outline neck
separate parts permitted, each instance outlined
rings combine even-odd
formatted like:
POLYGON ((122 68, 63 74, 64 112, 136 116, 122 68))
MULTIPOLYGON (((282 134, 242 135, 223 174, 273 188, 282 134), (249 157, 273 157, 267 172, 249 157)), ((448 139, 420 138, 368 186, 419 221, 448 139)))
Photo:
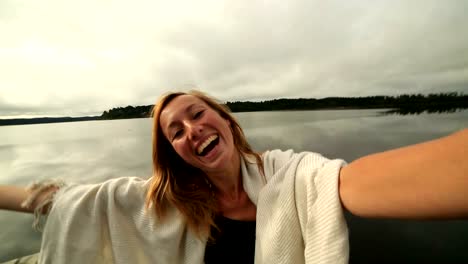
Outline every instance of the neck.
POLYGON ((243 191, 242 180, 240 166, 240 156, 237 152, 233 158, 231 163, 220 173, 213 173, 207 175, 213 186, 216 190, 217 195, 230 199, 235 200, 239 199, 240 195, 243 191))

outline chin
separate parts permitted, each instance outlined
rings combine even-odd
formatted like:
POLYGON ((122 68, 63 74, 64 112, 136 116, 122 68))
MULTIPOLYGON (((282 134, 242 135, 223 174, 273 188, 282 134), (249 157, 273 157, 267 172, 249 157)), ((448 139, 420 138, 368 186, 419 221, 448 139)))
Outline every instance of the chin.
POLYGON ((218 157, 218 159, 213 162, 209 164, 205 164, 205 166, 204 166, 206 171, 216 171, 225 170, 229 167, 228 165, 233 162, 233 158, 225 156, 221 156, 223 157, 218 157))

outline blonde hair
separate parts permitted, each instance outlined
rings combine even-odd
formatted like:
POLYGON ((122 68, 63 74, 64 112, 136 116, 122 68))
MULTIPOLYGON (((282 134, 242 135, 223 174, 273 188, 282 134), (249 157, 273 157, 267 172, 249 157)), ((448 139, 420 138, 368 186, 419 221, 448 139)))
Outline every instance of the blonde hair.
POLYGON ((181 213, 187 222, 188 228, 194 232, 199 237, 209 236, 211 226, 217 228, 214 221, 214 217, 218 211, 216 199, 204 172, 186 163, 175 151, 170 143, 163 134, 160 124, 160 117, 163 110, 172 100, 181 95, 189 95, 194 96, 201 100, 214 110, 223 118, 230 121, 231 130, 233 135, 234 145, 238 151, 244 158, 249 155, 254 157, 258 165, 260 171, 263 175, 263 163, 259 154, 253 151, 246 139, 242 129, 237 121, 226 106, 219 103, 214 99, 199 91, 192 90, 188 92, 177 92, 166 94, 159 99, 152 111, 153 121, 152 155, 153 169, 153 174, 150 186, 147 192, 146 199, 146 204, 147 208, 154 207, 155 214, 158 218, 163 220, 170 205, 175 206, 181 213))

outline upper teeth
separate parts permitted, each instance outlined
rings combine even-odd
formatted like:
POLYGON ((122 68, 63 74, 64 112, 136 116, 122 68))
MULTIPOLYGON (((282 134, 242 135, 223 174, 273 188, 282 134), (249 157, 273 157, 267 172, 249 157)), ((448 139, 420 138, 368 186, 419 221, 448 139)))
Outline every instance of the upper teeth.
POLYGON ((214 140, 218 137, 217 135, 213 135, 209 137, 198 147, 197 151, 199 155, 200 154, 201 154, 206 147, 214 140))

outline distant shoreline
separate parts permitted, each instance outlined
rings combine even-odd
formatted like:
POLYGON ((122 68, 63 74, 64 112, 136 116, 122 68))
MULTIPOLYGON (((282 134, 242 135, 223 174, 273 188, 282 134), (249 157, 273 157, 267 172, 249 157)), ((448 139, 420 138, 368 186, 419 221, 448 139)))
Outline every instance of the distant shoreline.
POLYGON ((29 118, 7 119, 0 119, 0 126, 26 125, 41 124, 53 123, 76 122, 84 121, 88 121, 105 120, 98 116, 88 116, 84 117, 49 117, 29 118))
MULTIPOLYGON (((301 111, 326 110, 388 109, 387 114, 419 114, 425 112, 431 113, 454 112, 463 109, 468 109, 468 95, 453 92, 449 93, 445 93, 422 95, 423 94, 411 95, 387 96, 351 97, 331 97, 320 99, 308 98, 284 99, 277 99, 257 102, 245 101, 228 102, 225 104, 233 113, 248 112, 271 111, 301 111)), ((101 116, 69 117, 50 117, 30 118, 0 119, 0 126, 22 125, 69 122, 91 121, 124 119, 143 118, 149 118, 154 105, 146 105, 144 106, 135 106, 119 107, 104 111, 101 116)))
MULTIPOLYGON (((51 117, 31 118, 9 119, 0 119, 0 126, 32 125, 37 124, 42 124, 65 123, 71 122, 94 121, 105 121, 114 120, 131 119, 146 118, 150 118, 149 116, 145 117, 129 117, 125 118, 105 119, 100 116, 91 116, 89 117, 51 117)), ((424 109, 415 111, 406 111, 401 109, 383 108, 359 108, 351 107, 347 108, 341 107, 335 108, 309 109, 300 110, 302 109, 276 110, 268 110, 248 111, 232 112, 235 113, 264 112, 275 112, 298 111, 311 111, 344 110, 380 110, 388 110, 382 114, 398 114, 402 115, 413 114, 420 114, 424 112, 431 113, 447 113, 454 112, 468 108, 455 108, 446 110, 434 111, 428 111, 424 109)))
MULTIPOLYGON (((129 117, 115 118, 104 118, 101 116, 86 116, 84 117, 49 117, 27 118, 1 119, 0 120, 0 126, 28 125, 38 124, 61 123, 71 122, 92 121, 101 121, 116 120, 129 119, 146 118, 150 118, 150 116, 129 117)), ((301 110, 297 109, 281 110, 268 110, 248 111, 232 112, 235 113, 260 112, 286 111, 314 111, 337 110, 357 110, 361 109, 364 110, 370 108, 349 108, 337 107, 335 108, 327 108, 319 109, 301 110)), ((381 108, 384 109, 389 109, 387 108, 381 108)))

